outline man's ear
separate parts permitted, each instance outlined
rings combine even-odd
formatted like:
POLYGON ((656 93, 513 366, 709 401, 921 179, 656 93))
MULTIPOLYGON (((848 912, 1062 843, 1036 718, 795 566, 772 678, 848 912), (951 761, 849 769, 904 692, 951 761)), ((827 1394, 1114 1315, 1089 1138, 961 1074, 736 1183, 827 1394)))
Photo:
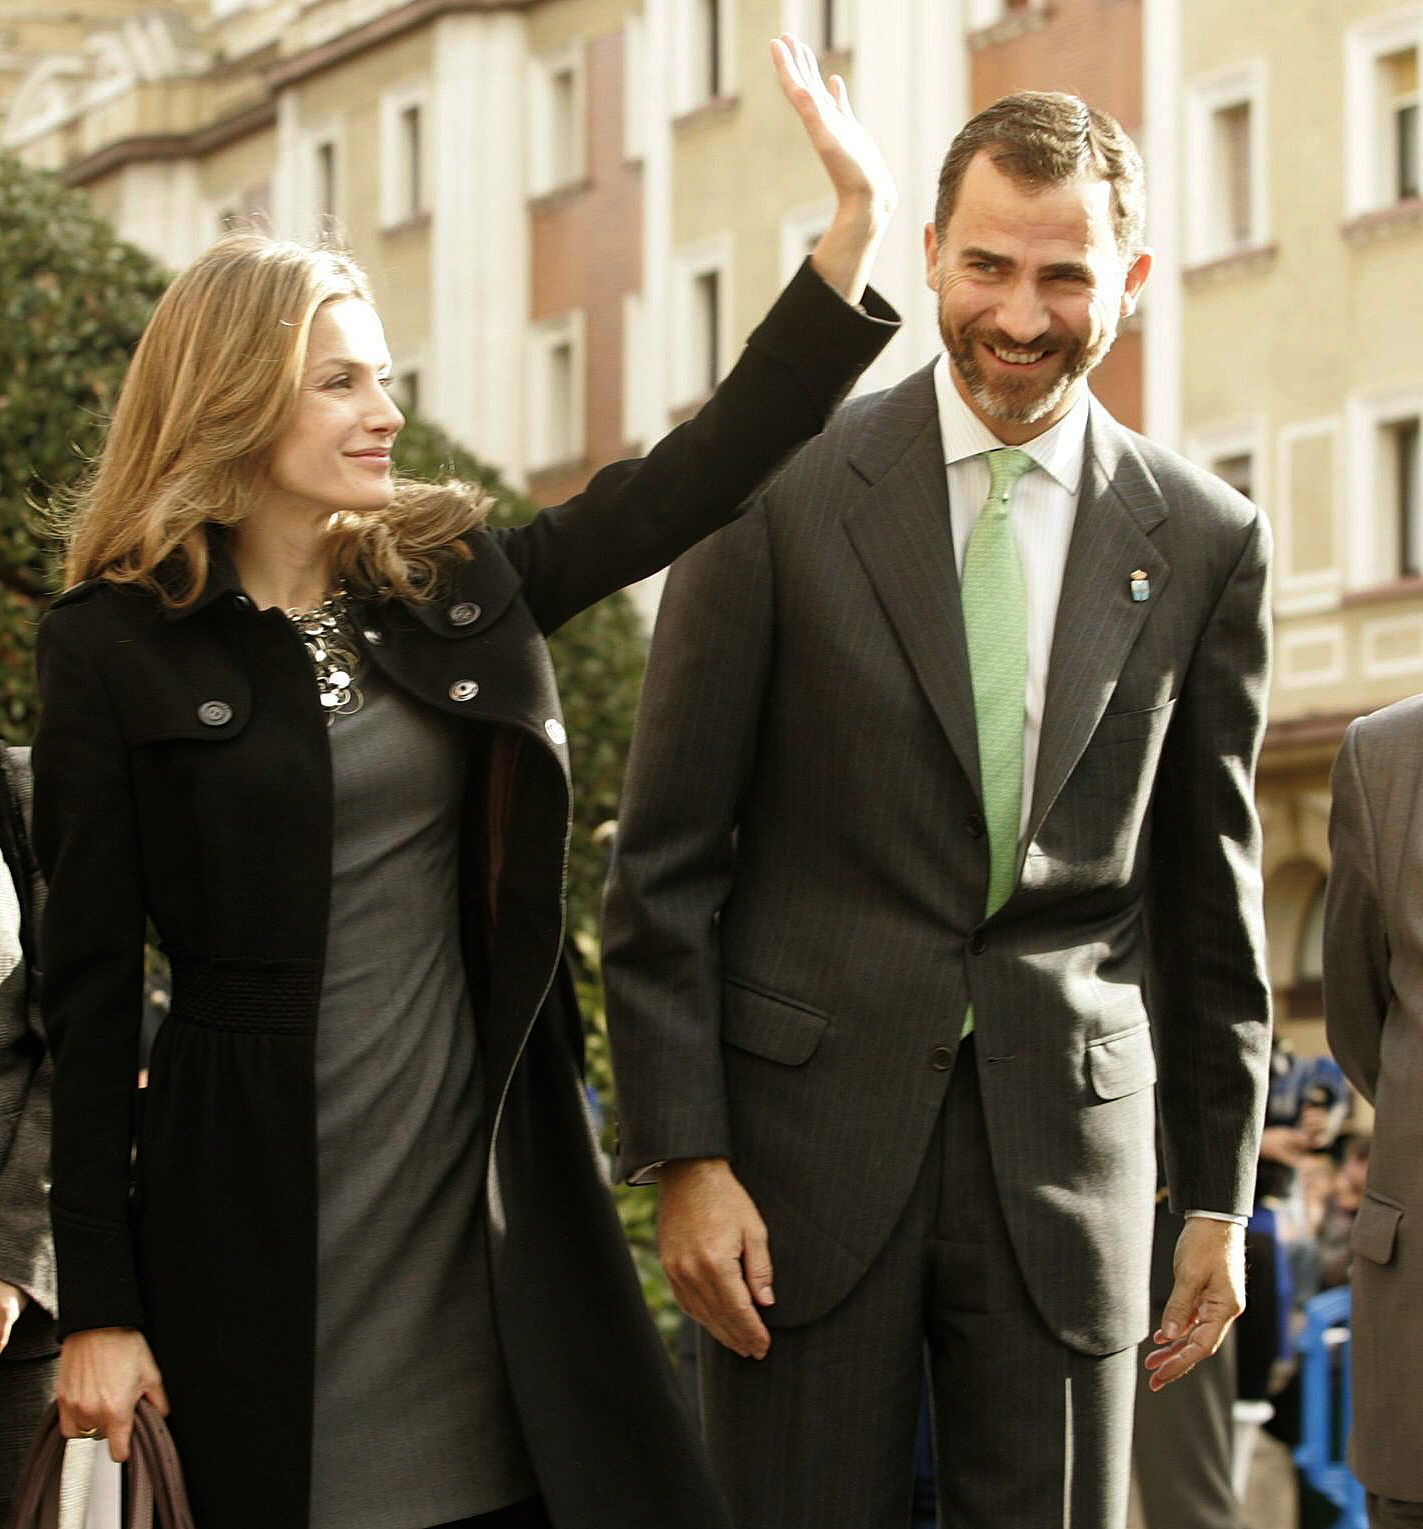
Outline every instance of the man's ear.
POLYGON ((934 223, 930 221, 924 225, 923 238, 926 267, 926 285, 937 293, 939 284, 939 251, 937 234, 934 223))
POLYGON ((1135 310, 1140 299, 1140 294, 1151 272, 1155 252, 1149 249, 1143 249, 1138 254, 1127 274, 1121 305, 1121 318, 1129 317, 1135 310))

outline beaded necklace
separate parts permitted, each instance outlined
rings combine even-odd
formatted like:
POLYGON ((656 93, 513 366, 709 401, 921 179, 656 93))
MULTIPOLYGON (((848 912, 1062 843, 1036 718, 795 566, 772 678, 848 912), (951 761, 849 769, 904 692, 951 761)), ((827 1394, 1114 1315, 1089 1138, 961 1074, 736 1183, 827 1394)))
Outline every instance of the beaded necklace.
POLYGON ((354 682, 359 661, 354 629, 347 605, 346 590, 338 589, 336 593, 307 611, 289 610, 285 613, 296 629, 313 663, 320 701, 328 727, 335 715, 351 715, 361 709, 365 697, 354 682))

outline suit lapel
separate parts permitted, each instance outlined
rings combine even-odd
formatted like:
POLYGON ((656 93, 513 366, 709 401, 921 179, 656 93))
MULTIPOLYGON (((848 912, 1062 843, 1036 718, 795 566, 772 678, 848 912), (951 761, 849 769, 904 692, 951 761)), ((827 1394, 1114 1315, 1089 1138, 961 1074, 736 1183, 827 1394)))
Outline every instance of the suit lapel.
POLYGON ((844 518, 845 529, 926 697, 976 794, 981 793, 973 696, 952 537, 946 476, 931 365, 892 390, 870 415, 850 454, 850 465, 868 483, 867 491, 844 518))
POLYGON ((1096 400, 1092 401, 1078 509, 1063 579, 1051 653, 1032 808, 1023 849, 1039 829, 1097 727, 1127 657, 1169 576, 1169 565, 1148 534, 1167 514, 1160 490, 1123 430, 1096 400), (1149 579, 1149 599, 1132 599, 1131 577, 1140 568, 1149 579))

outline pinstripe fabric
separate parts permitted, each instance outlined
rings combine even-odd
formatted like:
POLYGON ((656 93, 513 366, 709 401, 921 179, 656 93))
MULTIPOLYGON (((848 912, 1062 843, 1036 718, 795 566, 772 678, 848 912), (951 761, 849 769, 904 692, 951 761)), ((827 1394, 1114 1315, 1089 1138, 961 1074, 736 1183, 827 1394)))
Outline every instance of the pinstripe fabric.
POLYGON ((1148 1330, 1147 1268, 1155 1184, 1153 1082, 1159 1072, 1166 1155, 1177 1205, 1230 1212, 1249 1209, 1268 1035, 1253 778, 1266 686, 1266 526, 1252 507, 1220 482, 1125 430, 1093 404, 1043 706, 1041 745, 1016 890, 985 922, 988 875, 972 697, 932 367, 885 393, 848 404, 741 522, 687 555, 672 570, 650 658, 606 908, 605 973, 621 1100, 623 1171, 672 1156, 728 1155, 770 1225, 780 1328, 811 1322, 833 1308, 866 1272, 908 1201, 944 1100, 945 1067, 970 1000, 978 1011, 977 1061, 1000 1203, 1033 1304, 1061 1340, 1102 1355, 1134 1345, 1148 1330), (1146 569, 1151 599, 1133 602, 1129 577, 1146 569))
POLYGON ((765 1360, 741 1360, 703 1335, 699 1353, 707 1440, 738 1529, 903 1529, 908 1521, 913 1457, 927 1346, 933 1393, 940 1523, 953 1529, 1002 1529, 1006 1526, 1103 1529, 1125 1520, 1129 1451, 1124 1442, 1133 1398, 1134 1352, 1086 1357, 1063 1346, 1044 1326, 1027 1295, 998 1204, 970 1044, 949 1082, 945 1105, 909 1201, 869 1273, 836 1309, 812 1324, 777 1332, 765 1360))

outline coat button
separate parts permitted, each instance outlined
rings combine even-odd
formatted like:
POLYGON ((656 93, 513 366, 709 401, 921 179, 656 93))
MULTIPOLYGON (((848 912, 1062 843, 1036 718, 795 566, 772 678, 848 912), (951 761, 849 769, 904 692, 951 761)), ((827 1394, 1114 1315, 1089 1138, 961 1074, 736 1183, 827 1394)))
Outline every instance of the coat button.
POLYGON ((984 953, 988 942, 985 934, 980 930, 974 932, 969 941, 969 949, 972 954, 979 955, 984 953))
POLYGON ((203 702, 198 709, 198 717, 203 724, 212 727, 220 727, 226 725, 232 718, 234 712, 228 703, 217 700, 203 702))
POLYGON ((937 1046, 931 1050, 929 1061, 932 1069, 938 1071, 943 1072, 951 1070, 954 1062, 954 1051, 948 1046, 937 1046))
POLYGON ((562 747, 566 744, 567 738, 566 730, 562 723, 556 718, 549 718, 544 725, 546 733, 556 746, 562 747))
POLYGON ((374 627, 368 627, 363 629, 362 634, 367 643, 373 646, 377 646, 384 642, 384 634, 378 629, 374 627))
POLYGON ((986 832, 986 822, 982 815, 974 813, 968 816, 965 823, 966 830, 970 836, 977 839, 983 837, 986 832))
POLYGON ((470 602, 460 602, 451 606, 447 612, 448 619, 453 625, 461 627, 470 625, 478 621, 481 614, 481 608, 478 604, 470 602))
POLYGON ((240 609, 247 609, 251 608, 252 604, 250 597, 241 593, 236 593, 233 598, 233 602, 234 606, 240 609))
POLYGON ((451 699, 458 702, 469 701, 478 695, 480 687, 476 681, 466 679, 455 682, 450 688, 448 693, 451 699))

